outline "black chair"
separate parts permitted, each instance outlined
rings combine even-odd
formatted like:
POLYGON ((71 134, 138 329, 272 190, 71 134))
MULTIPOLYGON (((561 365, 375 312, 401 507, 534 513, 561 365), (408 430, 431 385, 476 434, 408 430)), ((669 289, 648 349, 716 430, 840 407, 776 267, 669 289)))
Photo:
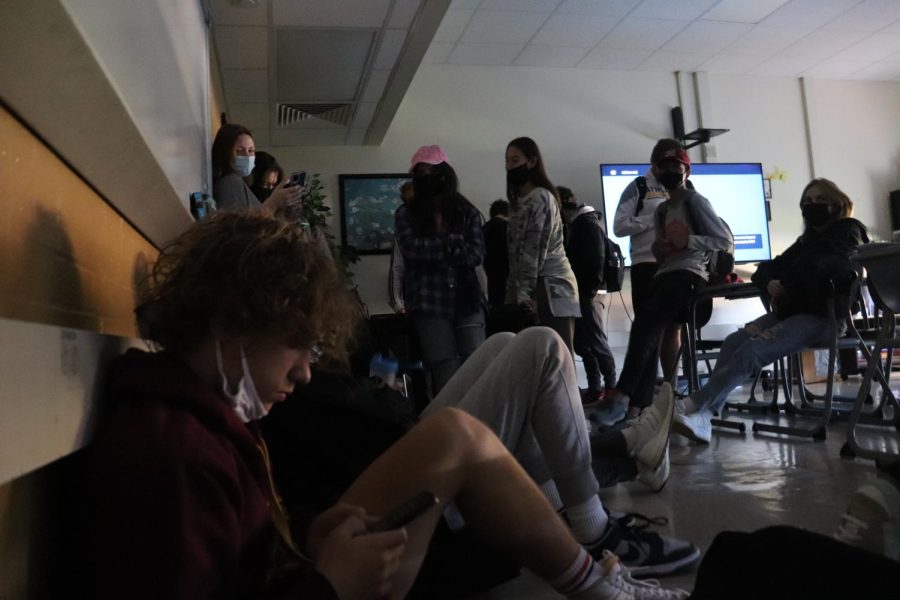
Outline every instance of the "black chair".
MULTIPOLYGON (((807 348, 806 350, 824 350, 828 352, 825 384, 826 388, 822 395, 814 396, 809 392, 804 381, 802 362, 799 351, 790 358, 788 377, 796 375, 801 406, 796 406, 791 397, 781 406, 786 415, 802 417, 806 416, 816 418, 811 426, 786 425, 758 422, 754 423, 752 430, 755 434, 764 432, 806 437, 821 441, 827 438, 827 425, 833 417, 834 389, 834 377, 839 349, 852 348, 869 351, 864 341, 859 335, 844 336, 851 308, 859 297, 860 283, 856 272, 850 271, 830 281, 827 293, 827 314, 832 315, 828 322, 829 331, 827 337, 829 341, 826 345, 807 348), (816 405, 815 401, 821 401, 821 406, 816 405)), ((856 331, 851 327, 850 332, 856 331)))
POLYGON ((880 465, 887 461, 900 461, 900 455, 885 448, 866 448, 860 444, 858 427, 861 423, 892 426, 900 430, 900 402, 889 386, 892 373, 894 349, 900 347, 897 319, 900 309, 900 243, 873 243, 863 247, 852 257, 855 263, 866 270, 868 290, 876 308, 878 326, 873 347, 866 353, 867 365, 863 379, 849 418, 847 432, 847 441, 841 451, 843 456, 856 456, 873 459, 880 465), (874 421, 864 419, 863 408, 871 398, 870 394, 872 383, 876 378, 881 385, 882 395, 879 407, 881 419, 874 421), (886 358, 882 359, 882 351, 887 351, 886 358))

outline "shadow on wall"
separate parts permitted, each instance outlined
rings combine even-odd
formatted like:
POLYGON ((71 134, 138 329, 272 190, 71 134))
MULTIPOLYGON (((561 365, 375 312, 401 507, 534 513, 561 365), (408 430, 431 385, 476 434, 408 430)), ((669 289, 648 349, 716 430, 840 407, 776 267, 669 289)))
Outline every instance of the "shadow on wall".
POLYGON ((13 318, 96 331, 99 326, 99 319, 88 303, 82 276, 76 261, 71 240, 64 226, 54 213, 38 205, 28 226, 23 246, 12 267, 16 270, 11 282, 13 288, 5 292, 13 297, 16 308, 7 314, 13 318))

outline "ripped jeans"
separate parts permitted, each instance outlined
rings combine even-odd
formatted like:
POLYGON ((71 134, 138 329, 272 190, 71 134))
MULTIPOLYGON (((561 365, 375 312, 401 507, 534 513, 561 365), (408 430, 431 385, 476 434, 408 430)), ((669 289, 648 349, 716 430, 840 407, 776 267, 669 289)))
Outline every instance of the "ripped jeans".
POLYGON ((720 412, 730 392, 757 371, 780 358, 790 355, 812 345, 827 343, 831 334, 831 321, 824 317, 808 314, 798 314, 782 319, 773 313, 767 313, 727 337, 724 341, 714 369, 707 384, 690 397, 699 411, 720 412))

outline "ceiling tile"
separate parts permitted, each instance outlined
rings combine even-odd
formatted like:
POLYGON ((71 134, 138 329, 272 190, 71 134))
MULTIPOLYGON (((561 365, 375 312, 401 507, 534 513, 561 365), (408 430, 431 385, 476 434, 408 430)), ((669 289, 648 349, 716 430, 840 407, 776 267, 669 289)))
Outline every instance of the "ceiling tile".
POLYGON ((848 77, 850 79, 872 80, 881 81, 890 81, 900 76, 900 62, 879 62, 868 66, 848 77))
POLYGON ((798 59, 813 58, 818 58, 822 59, 830 57, 847 48, 865 37, 865 33, 857 32, 839 32, 816 30, 793 45, 781 51, 780 56, 784 58, 794 58, 798 59))
POLYGON ((651 55, 653 51, 649 49, 623 49, 598 47, 593 50, 577 65, 579 68, 596 69, 621 70, 629 70, 633 69, 639 65, 651 55))
POLYGON ((261 150, 265 150, 269 146, 271 141, 270 137, 270 133, 269 129, 260 129, 258 130, 253 130, 253 137, 256 148, 261 150))
POLYGON ((336 129, 305 129, 301 130, 291 129, 280 129, 272 131, 271 136, 271 144, 273 147, 290 146, 344 145, 347 128, 338 128, 336 129))
POLYGON ((843 60, 879 61, 899 51, 900 51, 900 34, 874 34, 838 53, 834 55, 834 59, 843 60))
POLYGON ((670 18, 690 20, 698 18, 716 4, 718 0, 675 0, 643 0, 629 15, 634 17, 657 18, 670 18))
POLYGON ((653 51, 659 48, 688 25, 688 21, 677 21, 658 19, 648 19, 627 17, 614 28, 600 43, 600 47, 647 50, 653 51))
POLYGON ((408 29, 411 25, 419 8, 420 0, 395 0, 388 24, 388 28, 393 28, 408 29))
POLYGON ((477 8, 481 1, 482 0, 453 0, 450 9, 469 9, 473 10, 477 8))
POLYGON ((640 0, 565 0, 557 9, 556 13, 563 13, 580 14, 604 16, 624 16, 630 13, 633 8, 639 4, 640 0))
POLYGON ((697 70, 712 73, 735 74, 742 74, 749 71, 761 63, 765 58, 757 56, 745 55, 738 55, 719 53, 698 66, 697 70))
POLYGON ((361 97, 361 101, 369 101, 376 102, 380 100, 387 84, 390 73, 388 70, 374 70, 370 72, 368 80, 365 85, 365 89, 361 97))
POLYGON ((900 20, 899 20, 880 31, 883 33, 900 33, 900 20))
POLYGON ((761 26, 756 26, 724 49, 728 54, 766 57, 771 56, 795 43, 807 35, 809 31, 797 29, 788 30, 761 26))
POLYGON ((452 43, 433 42, 429 47, 422 61, 425 64, 441 64, 446 63, 455 45, 452 43))
POLYGON ((230 102, 228 106, 228 113, 229 121, 239 123, 250 129, 254 134, 254 138, 260 132, 268 130, 270 126, 269 111, 269 104, 261 103, 244 103, 230 102))
POLYGON ((352 128, 360 128, 365 129, 369 127, 371 120, 375 113, 377 106, 377 102, 361 102, 358 106, 350 126, 352 128))
POLYGON ((858 4, 860 0, 792 0, 761 21, 761 25, 784 28, 816 29, 826 24, 858 4))
POLYGON ((665 51, 680 52, 706 52, 710 54, 717 52, 725 48, 749 31, 753 26, 748 24, 707 21, 694 21, 686 29, 665 44, 661 49, 665 51))
POLYGON ((591 16, 585 15, 561 15, 557 14, 550 17, 533 39, 531 43, 542 45, 592 48, 622 20, 618 17, 591 16))
POLYGON ((900 0, 866 0, 824 26, 825 30, 874 32, 883 29, 885 24, 900 19, 900 0))
POLYGON ((790 59, 775 57, 765 61, 750 71, 750 74, 755 75, 782 77, 797 77, 821 61, 818 59, 790 59))
POLYGON ((374 40, 374 32, 365 29, 345 30, 278 28, 276 34, 277 100, 287 102, 312 101, 335 102, 347 102, 355 100, 374 40))
POLYGON ((478 10, 491 10, 504 11, 527 12, 540 12, 549 13, 554 11, 560 3, 561 0, 482 0, 481 4, 478 6, 478 10))
POLYGON ((572 68, 587 54, 587 49, 582 47, 572 47, 528 45, 513 63, 518 66, 551 67, 572 68))
POLYGON ((385 21, 392 0, 331 0, 324 2, 320 0, 273 0, 273 17, 275 26, 329 27, 371 27, 380 28, 385 21))
POLYGON ((469 44, 524 44, 529 41, 548 18, 548 13, 522 13, 478 10, 470 21, 460 41, 469 44))
POLYGON ((382 37, 381 44, 378 50, 373 68, 378 69, 393 69, 405 41, 406 37, 406 31, 397 29, 389 29, 384 31, 382 37))
POLYGON ((826 79, 843 79, 863 69, 871 64, 867 62, 852 61, 827 60, 818 64, 803 72, 803 77, 826 79))
POLYGON ((268 70, 223 70, 223 84, 227 103, 242 102, 268 102, 268 70))
POLYGON ((637 70, 646 71, 694 71, 701 64, 707 61, 711 58, 712 53, 684 52, 676 52, 663 50, 659 50, 653 54, 640 64, 637 70))
POLYGON ((754 24, 758 23, 771 13, 785 4, 788 0, 722 0, 701 16, 707 20, 754 24))
POLYGON ((268 0, 261 0, 260 6, 251 8, 244 8, 235 6, 228 0, 211 0, 210 5, 210 11, 214 27, 225 25, 252 25, 265 26, 268 22, 268 0))
POLYGON ((225 26, 215 28, 216 49, 223 69, 268 69, 268 36, 266 27, 244 27, 225 26))
POLYGON ((510 65, 522 50, 524 45, 477 44, 476 44, 458 44, 451 54, 447 61, 450 64, 481 65, 510 65))
POLYGON ((474 13, 472 10, 448 10, 443 19, 432 41, 435 42, 456 42, 460 37, 469 21, 474 13))

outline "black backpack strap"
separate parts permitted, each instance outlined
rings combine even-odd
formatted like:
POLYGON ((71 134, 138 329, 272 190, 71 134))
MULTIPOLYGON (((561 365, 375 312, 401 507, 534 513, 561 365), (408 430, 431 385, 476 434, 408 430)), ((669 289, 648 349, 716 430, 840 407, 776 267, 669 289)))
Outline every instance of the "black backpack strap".
POLYGON ((638 199, 635 212, 635 218, 639 214, 643 207, 643 202, 647 194, 648 189, 646 179, 644 176, 640 176, 635 179, 635 183, 637 187, 638 191, 638 199))

